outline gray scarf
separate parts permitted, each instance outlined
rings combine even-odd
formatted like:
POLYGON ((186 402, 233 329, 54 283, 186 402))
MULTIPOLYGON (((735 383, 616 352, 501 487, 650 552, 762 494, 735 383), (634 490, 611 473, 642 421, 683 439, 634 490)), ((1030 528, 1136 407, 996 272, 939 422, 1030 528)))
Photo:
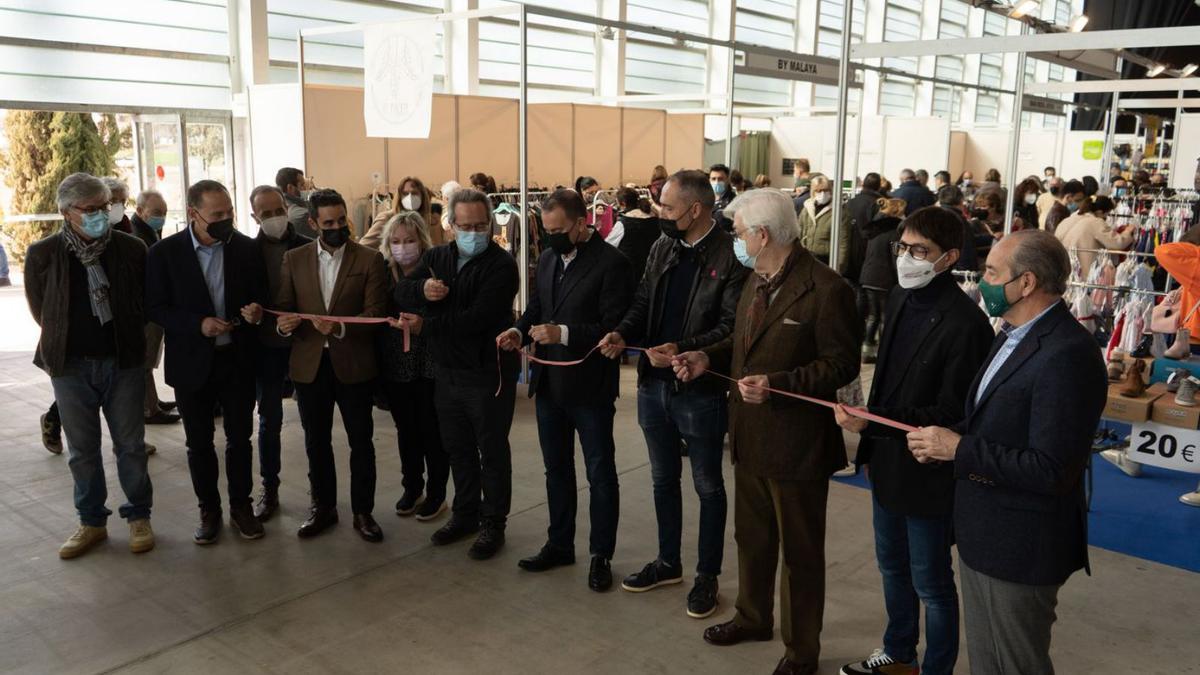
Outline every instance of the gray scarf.
POLYGON ((85 242, 69 223, 65 223, 62 230, 67 249, 84 265, 88 276, 89 296, 93 314, 103 326, 113 319, 109 298, 109 282, 100 260, 111 238, 111 229, 106 231, 101 237, 90 242, 85 242))

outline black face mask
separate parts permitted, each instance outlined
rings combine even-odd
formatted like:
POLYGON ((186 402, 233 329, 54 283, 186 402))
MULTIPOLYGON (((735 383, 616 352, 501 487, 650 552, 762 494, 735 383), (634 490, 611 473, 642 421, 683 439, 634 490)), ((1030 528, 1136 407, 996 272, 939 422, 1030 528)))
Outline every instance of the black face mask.
POLYGON ((980 220, 985 220, 988 218, 989 212, 987 209, 979 208, 973 208, 971 211, 972 218, 973 217, 980 220))
POLYGON ((548 233, 545 238, 546 244, 557 254, 561 256, 569 255, 576 247, 576 243, 571 241, 569 232, 558 232, 556 233, 548 233))
POLYGON ((227 243, 231 238, 234 232, 234 222, 232 218, 207 223, 207 231, 208 236, 223 243, 227 243))
POLYGON ((337 229, 321 229, 321 235, 322 239, 325 244, 333 248, 339 248, 345 244, 350 238, 350 229, 347 225, 337 229))
POLYGON ((687 229, 681 230, 678 227, 678 220, 661 218, 659 220, 661 230, 663 234, 672 239, 678 240, 683 238, 686 233, 687 229))

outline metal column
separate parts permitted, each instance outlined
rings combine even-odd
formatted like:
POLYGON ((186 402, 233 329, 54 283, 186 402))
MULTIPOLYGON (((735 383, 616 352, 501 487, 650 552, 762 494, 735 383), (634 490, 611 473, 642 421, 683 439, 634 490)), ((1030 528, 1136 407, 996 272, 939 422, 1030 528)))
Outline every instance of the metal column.
POLYGON ((841 226, 844 161, 846 138, 846 122, 850 68, 850 49, 853 9, 853 0, 846 0, 843 9, 842 42, 839 69, 838 97, 837 102, 838 112, 835 148, 835 162, 833 176, 832 217, 829 250, 829 265, 833 270, 838 270, 839 258, 841 226))
MULTIPOLYGON (((1118 109, 1120 93, 1114 90, 1110 104, 1109 116, 1107 120, 1101 171, 1101 183, 1107 186, 1111 185, 1110 167, 1114 153, 1115 135, 1118 117, 1118 109)), ((1118 57, 1116 70, 1119 74, 1123 73, 1123 59, 1118 57)))
MULTIPOLYGON (((1025 83, 1025 69, 1027 58, 1025 51, 1018 51, 1017 56, 1016 72, 1017 78, 1013 106, 1013 123, 1009 146, 1009 153, 1006 171, 1008 182, 1008 186, 1005 209, 1005 220, 1004 231, 1005 235, 1011 234, 1013 223, 1013 212, 1016 188, 1019 182, 1016 175, 1021 131, 1021 121, 1025 83)), ((1029 31, 1028 24, 1022 23, 1021 35, 1027 35, 1029 31)))
MULTIPOLYGON (((519 280, 518 311, 524 311, 528 304, 529 272, 529 246, 526 240, 529 227, 528 216, 529 212, 528 195, 528 140, 527 129, 528 81, 528 39, 527 6, 521 2, 518 18, 520 36, 519 47, 519 163, 520 198, 520 215, 517 221, 518 227, 514 229, 514 241, 518 249, 519 280)), ((522 380, 528 382, 528 361, 523 353, 521 359, 521 372, 522 380)))

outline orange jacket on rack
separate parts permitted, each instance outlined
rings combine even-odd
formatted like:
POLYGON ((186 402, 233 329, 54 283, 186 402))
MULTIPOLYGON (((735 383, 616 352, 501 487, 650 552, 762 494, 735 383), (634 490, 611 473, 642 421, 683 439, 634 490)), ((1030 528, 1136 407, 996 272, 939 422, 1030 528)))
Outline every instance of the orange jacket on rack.
POLYGON ((1200 300, 1200 246, 1184 242, 1159 245, 1154 251, 1156 258, 1172 277, 1178 281, 1182 288, 1180 306, 1185 315, 1185 323, 1181 326, 1189 329, 1192 342, 1200 342, 1200 310, 1193 312, 1189 318, 1187 314, 1200 300))

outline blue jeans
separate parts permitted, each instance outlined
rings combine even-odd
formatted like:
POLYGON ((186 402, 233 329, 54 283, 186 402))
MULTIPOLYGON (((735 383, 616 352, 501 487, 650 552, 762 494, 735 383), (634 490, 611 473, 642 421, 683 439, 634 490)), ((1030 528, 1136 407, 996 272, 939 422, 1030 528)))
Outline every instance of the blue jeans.
POLYGON ((578 432, 590 493, 590 554, 609 559, 614 555, 619 515, 619 487, 615 461, 615 447, 613 439, 613 422, 615 409, 612 403, 592 404, 566 404, 555 401, 551 395, 539 393, 536 397, 538 435, 546 470, 546 484, 550 517, 547 542, 558 550, 573 553, 577 508, 577 489, 575 465, 575 437, 578 432))
POLYGON ((951 516, 919 517, 894 514, 886 510, 872 497, 877 561, 881 571, 888 622, 883 641, 886 653, 897 661, 907 662, 915 659, 919 635, 920 603, 926 606, 926 648, 921 670, 922 674, 939 675, 953 672, 959 649, 959 609, 951 556, 951 516))
POLYGON ((281 443, 280 438, 283 413, 283 386, 289 370, 290 347, 276 348, 264 347, 260 351, 256 375, 256 392, 258 411, 258 429, 257 440, 259 455, 260 473, 264 487, 276 487, 280 484, 279 475, 281 468, 281 443))
POLYGON ((699 552, 696 572, 714 576, 720 575, 723 556, 724 533, 727 513, 727 499, 722 470, 724 436, 727 430, 727 400, 724 394, 700 393, 686 390, 676 393, 674 383, 647 377, 638 389, 638 418, 648 447, 659 536, 659 559, 671 565, 681 565, 682 508, 681 481, 682 472, 681 441, 686 441, 694 486, 700 501, 699 552))
POLYGON ((69 452, 69 465, 74 481, 74 502, 82 524, 97 527, 104 526, 111 511, 106 508, 107 488, 103 465, 100 413, 102 409, 113 442, 119 480, 128 501, 119 508, 120 516, 128 520, 149 518, 152 504, 152 485, 148 475, 144 439, 143 399, 144 395, 144 369, 140 366, 119 370, 115 357, 101 360, 71 358, 66 362, 63 375, 51 380, 69 452))

